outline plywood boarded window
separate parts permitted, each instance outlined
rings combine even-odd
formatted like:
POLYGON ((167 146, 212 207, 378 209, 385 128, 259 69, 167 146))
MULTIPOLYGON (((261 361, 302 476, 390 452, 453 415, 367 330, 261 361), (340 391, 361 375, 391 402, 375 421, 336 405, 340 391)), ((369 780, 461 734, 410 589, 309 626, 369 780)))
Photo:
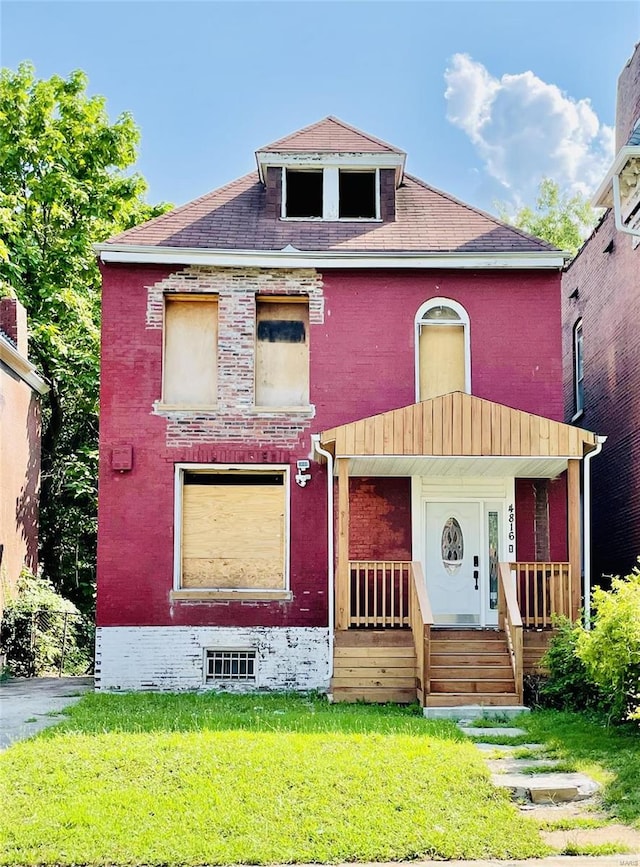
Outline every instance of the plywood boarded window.
POLYGON ((248 471, 218 472, 185 472, 183 476, 182 495, 182 551, 181 587, 188 589, 236 589, 285 590, 286 499, 285 472, 252 472, 248 471))
POLYGON ((257 298, 257 309, 255 367, 255 402, 257 406, 296 407, 308 406, 309 401, 309 308, 307 299, 284 300, 280 298, 268 299, 257 298))
POLYGON ((215 405, 217 398, 217 332, 218 326, 217 299, 202 295, 182 296, 166 298, 165 315, 164 362, 163 379, 163 402, 170 405, 201 406, 215 405))
POLYGON ((427 400, 446 393, 466 390, 466 344, 465 325, 456 311, 443 305, 436 305, 426 310, 418 324, 419 344, 419 400, 427 400))

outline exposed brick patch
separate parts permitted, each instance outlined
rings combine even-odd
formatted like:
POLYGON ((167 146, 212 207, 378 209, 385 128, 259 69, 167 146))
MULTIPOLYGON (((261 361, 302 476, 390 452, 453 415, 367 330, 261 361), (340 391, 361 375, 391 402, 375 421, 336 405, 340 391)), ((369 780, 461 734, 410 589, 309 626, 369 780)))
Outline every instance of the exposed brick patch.
POLYGON ((218 405, 216 410, 204 412, 166 411, 156 406, 153 412, 167 418, 167 444, 178 448, 205 442, 223 441, 230 444, 251 442, 260 445, 294 445, 308 428, 315 413, 311 406, 308 413, 255 412, 254 404, 254 379, 256 296, 272 295, 309 298, 309 325, 324 324, 324 299, 320 275, 314 269, 302 270, 229 269, 197 266, 187 268, 147 287, 146 329, 162 329, 164 297, 173 293, 210 293, 218 296, 218 405))
POLYGON ((324 300, 321 275, 314 269, 263 269, 255 268, 245 269, 202 266, 190 266, 146 287, 148 293, 146 323, 147 329, 163 329, 164 295, 174 292, 185 293, 213 293, 219 296, 221 307, 219 314, 223 325, 223 315, 227 317, 226 324, 232 328, 239 323, 233 320, 233 314, 251 307, 252 323, 255 318, 255 295, 308 295, 310 324, 324 324, 324 300))
POLYGON ((351 478, 350 486, 350 558, 357 560, 411 560, 411 478, 351 478))

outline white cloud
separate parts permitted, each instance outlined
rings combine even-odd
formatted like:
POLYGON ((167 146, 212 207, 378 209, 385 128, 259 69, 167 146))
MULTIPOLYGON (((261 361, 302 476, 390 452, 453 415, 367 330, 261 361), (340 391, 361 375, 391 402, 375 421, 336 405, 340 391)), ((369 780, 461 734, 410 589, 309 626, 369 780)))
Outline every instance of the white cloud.
POLYGON ((555 85, 546 83, 530 71, 516 74, 505 74, 499 79, 491 75, 485 66, 465 54, 454 54, 445 73, 447 109, 447 119, 466 133, 483 161, 488 174, 497 181, 515 204, 534 202, 539 181, 545 176, 557 181, 562 189, 569 193, 590 194, 602 180, 613 157, 614 130, 600 122, 588 99, 575 100, 565 94, 555 85))

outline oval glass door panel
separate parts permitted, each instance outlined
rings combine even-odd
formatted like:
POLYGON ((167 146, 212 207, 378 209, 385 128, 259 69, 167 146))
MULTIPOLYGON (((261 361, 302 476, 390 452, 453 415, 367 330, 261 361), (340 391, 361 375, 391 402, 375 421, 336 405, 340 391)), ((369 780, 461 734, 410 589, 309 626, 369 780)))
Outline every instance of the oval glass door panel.
POLYGON ((450 574, 455 574, 460 568, 464 554, 464 543, 462 529, 459 523, 455 517, 449 517, 446 521, 442 532, 441 547, 442 560, 445 570, 450 574))

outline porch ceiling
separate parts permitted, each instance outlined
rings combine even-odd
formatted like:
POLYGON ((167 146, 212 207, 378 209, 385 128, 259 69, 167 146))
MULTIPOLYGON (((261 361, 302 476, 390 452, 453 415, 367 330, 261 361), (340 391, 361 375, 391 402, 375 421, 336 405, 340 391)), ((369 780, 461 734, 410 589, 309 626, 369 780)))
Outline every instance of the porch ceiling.
MULTIPOLYGON (((433 469, 416 468, 416 474, 424 472, 459 475, 464 461, 474 458, 475 468, 464 473, 477 475, 511 475, 503 463, 506 458, 519 459, 513 461, 514 475, 550 477, 565 469, 568 458, 581 459, 596 446, 596 436, 591 432, 460 392, 455 392, 329 429, 321 434, 321 444, 332 451, 335 457, 353 457, 359 459, 382 457, 433 459, 433 469), (455 458, 456 466, 447 471, 443 457, 455 458), (500 472, 496 473, 497 467, 490 464, 500 464, 500 472), (488 462, 487 458, 502 459, 488 462)), ((392 470, 382 474, 379 469, 376 474, 393 475, 392 470)))
POLYGON ((478 478, 483 477, 554 478, 567 469, 568 458, 564 457, 502 457, 452 457, 398 456, 355 456, 349 460, 349 476, 389 476, 394 477, 407 476, 468 477, 478 478))

